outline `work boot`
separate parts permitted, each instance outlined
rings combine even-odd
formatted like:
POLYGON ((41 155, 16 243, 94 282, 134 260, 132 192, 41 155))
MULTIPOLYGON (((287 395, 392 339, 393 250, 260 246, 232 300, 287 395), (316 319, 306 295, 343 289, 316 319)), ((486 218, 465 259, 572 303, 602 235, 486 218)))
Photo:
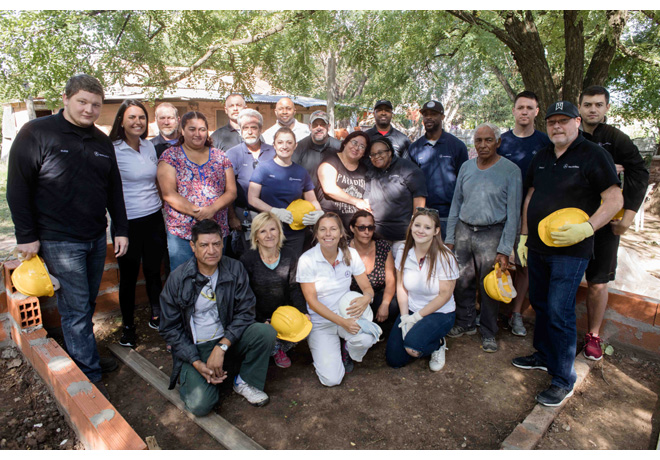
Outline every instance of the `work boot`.
POLYGON ((521 313, 513 312, 510 317, 508 323, 511 328, 511 331, 513 335, 519 336, 523 337, 527 335, 526 329, 524 326, 521 313))
POLYGON ((460 337, 463 335, 473 335, 477 333, 476 327, 470 328, 465 328, 461 326, 453 326, 447 335, 448 337, 455 338, 460 337))

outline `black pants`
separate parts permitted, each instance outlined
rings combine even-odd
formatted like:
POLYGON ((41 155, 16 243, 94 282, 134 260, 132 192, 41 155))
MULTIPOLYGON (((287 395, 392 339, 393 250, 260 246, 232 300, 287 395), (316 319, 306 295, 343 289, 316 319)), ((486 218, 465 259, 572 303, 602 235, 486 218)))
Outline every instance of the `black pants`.
POLYGON ((151 317, 158 317, 160 313, 159 297, 162 288, 161 271, 163 260, 167 253, 167 242, 164 222, 162 213, 159 209, 156 213, 140 218, 129 220, 129 244, 127 253, 118 259, 120 277, 119 294, 120 307, 124 326, 134 326, 135 295, 137 281, 141 263, 145 279, 148 298, 151 306, 151 317))

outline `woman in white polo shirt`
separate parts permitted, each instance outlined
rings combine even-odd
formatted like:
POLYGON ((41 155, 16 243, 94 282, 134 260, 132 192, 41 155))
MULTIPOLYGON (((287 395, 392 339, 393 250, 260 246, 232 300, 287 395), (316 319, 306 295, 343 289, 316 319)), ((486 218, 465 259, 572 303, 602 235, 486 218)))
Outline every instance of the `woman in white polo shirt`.
POLYGON ((297 272, 297 280, 301 286, 313 325, 308 341, 317 375, 324 386, 339 386, 346 372, 351 372, 354 361, 361 362, 368 349, 378 341, 373 335, 361 332, 357 320, 373 300, 374 294, 365 271, 365 267, 356 250, 348 247, 343 224, 340 217, 333 212, 328 212, 319 219, 314 228, 314 235, 318 243, 299 258, 297 272), (352 301, 347 311, 350 317, 346 318, 339 315, 338 301, 349 291, 353 276, 364 295, 352 301), (342 345, 341 339, 346 340, 342 345))
POLYGON ((129 226, 129 247, 127 253, 118 259, 120 280, 119 299, 123 322, 123 333, 119 343, 123 346, 136 347, 136 335, 134 317, 136 285, 141 262, 146 284, 146 288, 151 309, 149 328, 158 329, 160 310, 159 296, 162 288, 161 267, 167 248, 165 228, 161 210, 162 204, 156 183, 156 176, 158 159, 153 144, 147 140, 148 116, 145 106, 136 100, 129 99, 122 103, 115 118, 110 137, 114 144, 117 161, 121 176, 124 199, 129 226))
POLYGON ((387 342, 386 351, 387 364, 395 368, 403 367, 414 358, 431 355, 429 366, 435 372, 441 370, 445 363, 446 335, 453 326, 455 318, 454 286, 459 276, 457 261, 451 251, 443 244, 440 232, 440 220, 437 210, 428 208, 417 208, 408 227, 405 243, 397 252, 395 259, 395 265, 397 272, 397 298, 401 314, 396 320, 387 342))

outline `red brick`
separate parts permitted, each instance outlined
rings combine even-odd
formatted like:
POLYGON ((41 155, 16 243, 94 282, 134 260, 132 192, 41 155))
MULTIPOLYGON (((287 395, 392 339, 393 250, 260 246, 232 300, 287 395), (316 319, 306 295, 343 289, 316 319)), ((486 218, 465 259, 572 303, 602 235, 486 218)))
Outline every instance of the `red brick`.
POLYGON ((648 324, 653 325, 655 321, 658 308, 658 303, 654 302, 650 299, 645 297, 630 293, 624 293, 621 291, 609 292, 608 303, 608 308, 615 311, 628 318, 634 319, 648 324))
POLYGON ((0 322, 0 343, 4 342, 10 339, 10 338, 5 328, 5 322, 1 321, 0 322))
POLYGON ((112 244, 108 242, 106 249, 106 256, 105 263, 108 264, 117 263, 117 260, 114 254, 114 248, 112 244))
POLYGON ((100 286, 99 291, 102 292, 108 289, 116 287, 118 288, 119 282, 119 270, 116 268, 109 268, 111 269, 104 270, 100 286))
POLYGON ((23 329, 42 325, 42 321, 40 305, 38 298, 31 296, 21 300, 13 298, 11 295, 7 297, 8 305, 8 310, 11 315, 19 326, 23 329))
POLYGON ((6 293, 4 290, 0 295, 0 314, 6 313, 8 312, 7 297, 6 293))

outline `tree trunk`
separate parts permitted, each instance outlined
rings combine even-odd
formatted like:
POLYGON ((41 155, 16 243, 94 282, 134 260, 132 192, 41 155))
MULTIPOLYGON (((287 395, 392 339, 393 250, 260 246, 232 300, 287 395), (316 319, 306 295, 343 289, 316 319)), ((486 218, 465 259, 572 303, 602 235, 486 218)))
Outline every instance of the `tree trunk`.
POLYGON ((334 53, 331 53, 328 58, 326 68, 326 76, 325 74, 326 86, 327 112, 329 120, 330 131, 334 138, 335 119, 334 112, 337 82, 336 79, 336 58, 334 53))
POLYGON ((36 110, 35 112, 33 97, 31 96, 27 96, 29 97, 25 100, 27 113, 28 115, 28 119, 31 120, 36 119, 36 110))
POLYGON ((607 78, 610 64, 615 54, 619 40, 628 18, 628 11, 624 10, 610 10, 606 12, 609 24, 605 26, 601 37, 595 49, 583 82, 583 88, 593 85, 603 85, 607 78))
POLYGON ((565 45, 564 76, 562 86, 562 93, 561 98, 576 104, 581 90, 581 84, 583 79, 584 63, 584 33, 583 20, 579 16, 579 11, 564 11, 564 33, 565 45))

